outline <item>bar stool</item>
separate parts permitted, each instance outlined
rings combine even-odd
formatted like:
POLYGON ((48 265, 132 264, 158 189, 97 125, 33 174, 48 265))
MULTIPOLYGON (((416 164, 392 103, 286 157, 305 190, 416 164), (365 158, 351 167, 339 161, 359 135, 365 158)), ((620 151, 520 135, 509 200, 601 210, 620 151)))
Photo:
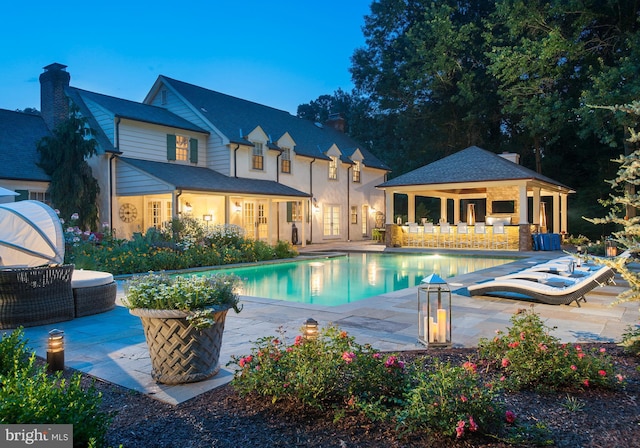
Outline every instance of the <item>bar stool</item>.
POLYGON ((466 247, 467 248, 471 247, 471 236, 469 232, 468 224, 461 222, 457 224, 457 231, 456 246, 460 248, 466 247))
POLYGON ((423 231, 424 245, 428 247, 437 247, 437 237, 433 223, 425 223, 423 227, 423 231))
POLYGON ((477 222, 474 226, 474 237, 472 241, 472 247, 477 248, 488 248, 488 241, 487 236, 486 227, 484 222, 477 222))
POLYGON ((455 243, 454 235, 452 233, 452 229, 449 223, 441 223, 439 226, 440 231, 439 246, 446 247, 454 247, 455 243))
POLYGON ((505 228, 504 223, 495 223, 493 226, 493 231, 492 248, 497 249, 503 247, 504 249, 508 249, 508 235, 505 228))

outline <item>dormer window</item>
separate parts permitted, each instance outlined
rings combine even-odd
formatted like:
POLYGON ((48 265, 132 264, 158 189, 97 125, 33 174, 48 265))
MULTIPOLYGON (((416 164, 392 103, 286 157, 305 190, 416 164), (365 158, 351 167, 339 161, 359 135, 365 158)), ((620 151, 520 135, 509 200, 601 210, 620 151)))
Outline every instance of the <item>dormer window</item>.
POLYGON ((253 151, 252 156, 252 169, 257 170, 264 170, 264 154, 263 143, 254 143, 253 151))
POLYGON ((281 161, 281 172, 284 173, 291 173, 291 149, 289 148, 282 148, 281 161))
POLYGON ((330 180, 337 180, 338 178, 338 173, 337 169, 338 165, 338 157, 336 156, 330 156, 329 169, 329 171, 328 176, 330 180))
POLYGON ((355 183, 360 183, 361 179, 361 162, 359 161, 355 161, 355 162, 352 169, 353 170, 353 174, 352 181, 355 183))

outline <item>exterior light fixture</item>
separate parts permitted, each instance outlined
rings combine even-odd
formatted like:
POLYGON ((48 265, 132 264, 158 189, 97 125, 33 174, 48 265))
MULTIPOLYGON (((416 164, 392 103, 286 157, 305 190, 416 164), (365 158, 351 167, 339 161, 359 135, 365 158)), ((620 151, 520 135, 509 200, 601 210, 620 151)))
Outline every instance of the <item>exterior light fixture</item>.
POLYGON ((616 257, 617 255, 617 246, 615 240, 611 238, 607 238, 605 241, 605 251, 606 257, 616 257))
POLYGON ((316 198, 313 198, 313 210, 314 212, 318 212, 319 210, 319 205, 316 198))
POLYGON ((241 211, 241 206, 239 202, 237 201, 236 201, 234 206, 234 210, 237 214, 238 213, 241 211))
POLYGON ((423 279, 418 288, 418 341, 429 347, 450 347, 452 344, 451 331, 451 291, 446 281, 435 273, 423 279))
POLYGON ((312 318, 308 318, 305 323, 303 328, 304 330, 304 338, 308 340, 313 340, 317 339, 318 335, 318 322, 312 318))
POLYGON ((184 208, 185 213, 190 214, 192 210, 192 204, 191 206, 190 202, 186 202, 184 208))
POLYGON ((48 371, 53 372, 64 370, 64 333, 62 330, 54 329, 49 332, 47 347, 47 357, 48 371))
POLYGON ((205 221, 206 225, 206 227, 208 230, 209 222, 212 221, 212 215, 210 214, 204 214, 203 217, 203 221, 205 221))

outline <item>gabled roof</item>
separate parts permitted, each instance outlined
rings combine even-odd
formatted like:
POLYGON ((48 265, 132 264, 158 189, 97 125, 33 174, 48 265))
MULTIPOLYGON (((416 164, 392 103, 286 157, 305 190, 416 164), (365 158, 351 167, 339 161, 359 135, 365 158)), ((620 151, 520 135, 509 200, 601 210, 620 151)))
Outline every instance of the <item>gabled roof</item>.
POLYGON ((37 165, 40 158, 36 146, 41 137, 52 136, 41 116, 31 114, 0 109, 0 161, 0 178, 4 179, 38 181, 50 181, 50 177, 37 165))
POLYGON ((490 181, 529 180, 536 180, 570 190, 572 189, 556 181, 489 151, 480 148, 476 146, 471 146, 454 154, 399 176, 380 185, 381 188, 391 187, 460 183, 478 183, 490 181))
POLYGON ((333 144, 337 145, 345 156, 349 157, 356 149, 360 149, 364 157, 363 162, 365 166, 389 171, 389 167, 347 135, 328 126, 319 126, 308 120, 296 117, 287 112, 263 105, 224 94, 180 81, 161 75, 158 80, 173 89, 194 107, 196 111, 220 131, 231 142, 247 144, 245 136, 259 125, 274 141, 288 132, 296 143, 295 151, 298 155, 323 159, 327 159, 325 153, 333 144))
POLYGON ((119 160, 147 173, 169 184, 173 185, 176 189, 213 192, 258 195, 266 195, 300 197, 311 197, 308 194, 273 181, 245 178, 239 178, 229 177, 207 168, 176 164, 120 157, 119 160))
POLYGON ((74 88, 69 88, 69 90, 74 90, 83 98, 94 102, 112 113, 117 117, 175 128, 209 134, 209 132, 173 113, 164 108, 146 104, 118 98, 74 88))

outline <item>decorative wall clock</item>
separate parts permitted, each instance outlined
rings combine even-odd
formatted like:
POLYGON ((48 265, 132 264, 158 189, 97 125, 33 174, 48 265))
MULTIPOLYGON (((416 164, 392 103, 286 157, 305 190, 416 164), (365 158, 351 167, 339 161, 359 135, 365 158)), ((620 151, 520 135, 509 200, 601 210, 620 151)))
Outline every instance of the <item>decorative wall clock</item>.
POLYGON ((125 203, 120 206, 119 213, 120 219, 124 222, 129 223, 134 222, 137 217, 137 209, 133 204, 129 203, 125 203))

